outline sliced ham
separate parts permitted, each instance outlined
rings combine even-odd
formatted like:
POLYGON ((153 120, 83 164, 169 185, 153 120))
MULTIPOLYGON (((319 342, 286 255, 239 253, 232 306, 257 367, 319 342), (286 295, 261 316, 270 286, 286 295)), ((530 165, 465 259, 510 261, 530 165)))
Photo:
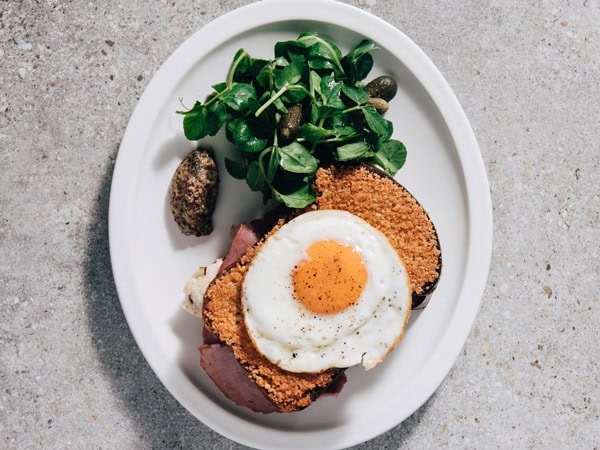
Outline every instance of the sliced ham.
MULTIPOLYGON (((203 329, 203 344, 199 348, 201 365, 211 379, 224 395, 239 405, 264 414, 278 411, 277 407, 264 395, 262 391, 247 375, 243 368, 235 357, 230 347, 220 342, 218 338, 206 325, 203 329)), ((232 227, 230 232, 231 238, 231 245, 218 270, 219 273, 234 265, 244 254, 248 248, 256 244, 289 210, 283 207, 279 207, 269 213, 262 219, 232 227)), ((346 381, 346 375, 342 373, 323 393, 336 395, 340 393, 346 381)))
POLYGON ((225 270, 236 262, 242 257, 246 250, 248 248, 258 242, 259 236, 253 228, 249 224, 243 223, 240 225, 231 228, 230 234, 232 241, 227 254, 224 259, 219 270, 220 273, 225 270))
MULTIPOLYGON (((218 338, 206 325, 203 329, 203 340, 204 344, 199 347, 201 365, 207 374, 224 395, 239 405, 264 414, 275 412, 276 408, 265 396, 258 386, 249 378, 242 367, 234 356, 231 348, 224 344, 220 343, 218 338)), ((219 273, 236 263, 243 255, 247 249, 257 243, 263 233, 259 223, 259 233, 251 225, 246 223, 233 227, 230 232, 232 240, 228 251, 219 268, 219 273)))
POLYGON ((219 339, 218 338, 214 333, 205 326, 203 326, 202 335, 204 344, 214 344, 219 343, 219 339))
POLYGON ((232 227, 230 231, 230 235, 232 240, 227 254, 220 268, 220 271, 225 270, 239 260, 243 255, 247 249, 257 243, 268 231, 272 229, 279 219, 291 211, 283 206, 279 206, 274 209, 266 213, 263 218, 254 220, 250 223, 243 223, 240 225, 232 227))
POLYGON ((246 407, 254 411, 267 414, 277 411, 276 407, 265 396, 257 385, 252 381, 248 377, 242 367, 235 358, 231 349, 224 344, 212 344, 199 346, 200 356, 200 362, 207 374, 221 391, 230 399, 240 406, 246 407))

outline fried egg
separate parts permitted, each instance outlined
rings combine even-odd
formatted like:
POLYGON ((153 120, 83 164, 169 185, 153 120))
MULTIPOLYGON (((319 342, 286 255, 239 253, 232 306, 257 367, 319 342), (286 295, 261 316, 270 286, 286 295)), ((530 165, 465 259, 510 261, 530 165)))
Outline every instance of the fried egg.
POLYGON ((384 234, 360 218, 348 212, 339 210, 315 210, 298 216, 284 225, 265 241, 249 267, 242 288, 242 304, 246 328, 257 350, 273 363, 290 372, 318 372, 331 368, 343 368, 361 364, 368 370, 381 362, 400 340, 410 313, 411 299, 409 282, 404 265, 384 234))

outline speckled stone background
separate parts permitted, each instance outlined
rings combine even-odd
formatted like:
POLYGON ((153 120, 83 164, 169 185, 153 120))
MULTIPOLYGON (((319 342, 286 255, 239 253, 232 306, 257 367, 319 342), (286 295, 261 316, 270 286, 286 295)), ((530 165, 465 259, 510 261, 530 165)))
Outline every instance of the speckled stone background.
MULTIPOLYGON (((214 18, 248 2, 240 0, 198 1, 26 1, 0 1, 0 448, 242 448, 198 422, 170 396, 144 360, 128 328, 115 291, 108 252, 107 213, 113 165, 125 127, 141 93, 163 61, 187 37, 214 18)), ((404 423, 358 448, 600 448, 600 120, 600 2, 596 0, 561 1, 425 1, 355 0, 349 2, 388 20, 420 45, 448 80, 465 109, 477 137, 488 172, 494 207, 494 248, 489 281, 475 325, 452 371, 430 400, 404 423)))

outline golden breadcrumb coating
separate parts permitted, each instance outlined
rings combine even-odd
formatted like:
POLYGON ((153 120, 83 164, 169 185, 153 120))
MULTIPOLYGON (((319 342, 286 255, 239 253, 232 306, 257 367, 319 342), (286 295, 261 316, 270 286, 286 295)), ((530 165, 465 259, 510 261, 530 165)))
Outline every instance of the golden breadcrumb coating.
POLYGON ((405 265, 414 292, 420 294, 425 286, 436 282, 440 271, 440 251, 435 229, 425 211, 406 189, 382 172, 362 164, 321 169, 317 172, 315 185, 318 195, 316 202, 304 210, 291 213, 289 217, 280 219, 277 225, 256 245, 246 250, 240 261, 216 277, 209 286, 204 297, 203 316, 204 325, 223 342, 232 348, 234 354, 248 375, 262 390, 281 412, 296 411, 310 405, 344 370, 333 368, 320 373, 295 373, 286 371, 272 363, 255 348, 245 326, 241 301, 242 284, 252 261, 266 239, 294 216, 308 210, 321 209, 343 209, 357 215, 385 234, 405 265))
MULTIPOLYGON (((332 369, 319 373, 294 373, 286 371, 272 363, 256 350, 245 327, 241 302, 242 283, 252 260, 264 241, 249 249, 238 263, 216 278, 208 288, 204 298, 203 318, 204 324, 224 342, 232 348, 234 355, 244 368, 249 376, 263 391, 281 412, 290 412, 305 408, 340 374, 340 369, 332 369)), ((275 229, 280 228, 280 223, 275 229)))
POLYGON ((440 250, 435 228, 423 208, 407 190, 393 179, 384 175, 370 166, 353 164, 348 166, 332 166, 318 171, 316 178, 316 188, 318 195, 315 207, 319 209, 343 209, 363 219, 383 233, 397 252, 406 267, 414 294, 421 294, 425 286, 435 282, 439 276, 440 268, 440 250))

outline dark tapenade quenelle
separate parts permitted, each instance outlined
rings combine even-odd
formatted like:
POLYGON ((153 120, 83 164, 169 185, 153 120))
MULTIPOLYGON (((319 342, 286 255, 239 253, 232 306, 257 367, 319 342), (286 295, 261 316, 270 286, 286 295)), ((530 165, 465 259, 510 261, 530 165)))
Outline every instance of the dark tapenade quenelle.
POLYGON ((213 231, 212 218, 218 192, 219 177, 217 165, 214 159, 212 150, 205 148, 197 148, 190 153, 179 165, 172 178, 170 186, 170 202, 172 214, 181 232, 186 235, 204 236, 209 234, 213 231))

